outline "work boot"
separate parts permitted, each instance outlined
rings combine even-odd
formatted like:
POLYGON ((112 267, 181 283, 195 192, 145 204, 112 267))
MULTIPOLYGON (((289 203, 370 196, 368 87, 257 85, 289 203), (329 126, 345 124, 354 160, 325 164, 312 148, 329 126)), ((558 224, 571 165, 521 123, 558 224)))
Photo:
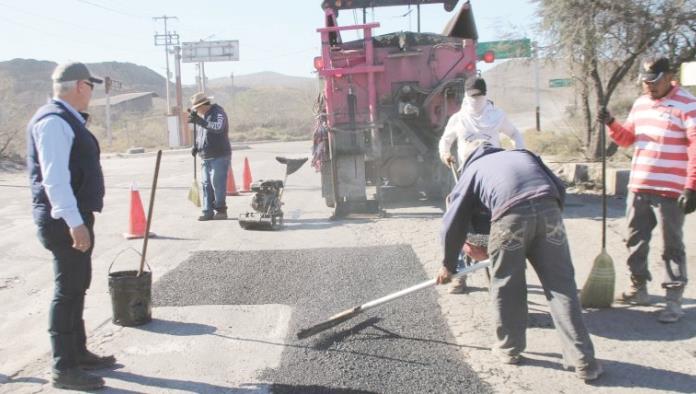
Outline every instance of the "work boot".
POLYGON ((84 370, 93 370, 105 368, 112 366, 116 363, 116 359, 113 355, 103 356, 99 356, 87 350, 85 353, 78 357, 78 365, 84 370))
POLYGON ((639 305, 651 305, 650 297, 647 291, 647 281, 643 279, 638 279, 632 276, 631 277, 631 283, 628 289, 621 294, 622 295, 617 298, 617 302, 626 304, 639 305))
POLYGON ((53 387, 64 389, 84 391, 85 390, 95 390, 104 387, 105 383, 103 378, 85 372, 76 366, 62 371, 53 371, 52 376, 52 383, 53 387))
POLYGON ((682 304, 682 298, 684 287, 680 286, 681 287, 666 288, 666 304, 664 309, 660 313, 657 320, 664 323, 673 323, 679 321, 684 314, 681 304, 682 304))
POLYGON ((213 220, 214 216, 213 214, 204 214, 198 217, 198 221, 208 221, 213 220))
POLYGON ((580 379, 587 381, 595 380, 603 373, 603 369, 600 363, 596 360, 592 360, 591 362, 577 366, 576 366, 575 370, 576 376, 580 379))
POLYGON ((463 294, 468 292, 466 281, 466 275, 459 277, 453 279, 450 287, 448 291, 451 294, 463 294))
POLYGON ((516 365, 520 363, 526 359, 520 354, 508 354, 497 348, 493 348, 492 351, 493 354, 501 363, 509 365, 516 365))

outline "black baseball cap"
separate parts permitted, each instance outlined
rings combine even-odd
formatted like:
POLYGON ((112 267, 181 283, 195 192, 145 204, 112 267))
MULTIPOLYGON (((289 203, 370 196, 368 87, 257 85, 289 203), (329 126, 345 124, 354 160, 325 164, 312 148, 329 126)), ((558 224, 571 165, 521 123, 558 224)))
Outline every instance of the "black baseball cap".
POLYGON ((71 63, 61 64, 56 67, 52 75, 52 80, 55 82, 67 82, 72 81, 87 80, 94 83, 101 84, 103 80, 92 75, 84 63, 77 62, 73 62, 71 63))
POLYGON ((477 77, 471 84, 466 87, 466 95, 471 97, 483 95, 486 95, 487 91, 486 83, 483 78, 477 77))
POLYGON ((665 57, 652 57, 644 60, 641 66, 640 79, 643 82, 652 83, 656 82, 662 78, 665 74, 671 72, 671 67, 669 59, 665 57))

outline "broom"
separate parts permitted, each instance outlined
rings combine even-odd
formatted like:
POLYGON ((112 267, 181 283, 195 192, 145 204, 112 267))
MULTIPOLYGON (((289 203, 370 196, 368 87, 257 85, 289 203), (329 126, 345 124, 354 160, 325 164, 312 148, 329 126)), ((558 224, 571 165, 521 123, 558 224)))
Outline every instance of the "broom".
POLYGON ((602 164, 602 251, 595 259, 590 273, 580 293, 580 302, 583 307, 603 308, 610 307, 614 298, 615 282, 615 272, 612 258, 609 255, 606 250, 606 222, 607 212, 606 189, 606 132, 604 123, 600 121, 600 137, 602 164))
MULTIPOLYGON (((201 207, 199 187, 197 180, 197 170, 196 157, 194 154, 194 162, 193 160, 194 168, 194 173, 193 171, 194 177, 193 184, 189 191, 188 195, 188 199, 197 207, 201 207)), ((194 123, 194 142, 195 140, 195 134, 196 132, 194 123)))

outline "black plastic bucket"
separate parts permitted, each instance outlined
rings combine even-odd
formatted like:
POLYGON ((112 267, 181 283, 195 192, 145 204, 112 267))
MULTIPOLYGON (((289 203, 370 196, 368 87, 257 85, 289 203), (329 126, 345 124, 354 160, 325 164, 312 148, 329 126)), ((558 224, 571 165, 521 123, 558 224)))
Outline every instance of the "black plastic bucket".
POLYGON ((151 321, 151 295, 152 275, 152 271, 145 271, 139 276, 137 271, 125 271, 109 272, 109 276, 108 281, 112 304, 113 315, 112 322, 117 325, 126 326, 136 326, 144 324, 151 321))

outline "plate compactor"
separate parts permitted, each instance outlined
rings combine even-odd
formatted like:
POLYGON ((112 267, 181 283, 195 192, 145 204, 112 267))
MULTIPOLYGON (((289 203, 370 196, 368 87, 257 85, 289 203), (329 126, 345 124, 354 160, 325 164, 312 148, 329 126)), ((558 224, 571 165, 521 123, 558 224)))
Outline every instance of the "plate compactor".
POLYGON ((259 180, 251 184, 251 191, 255 193, 252 199, 251 206, 254 211, 240 214, 238 221, 241 227, 248 230, 279 230, 283 224, 282 197, 288 175, 297 171, 309 158, 294 159, 290 159, 283 157, 276 157, 277 161, 286 166, 285 176, 284 180, 259 180))

